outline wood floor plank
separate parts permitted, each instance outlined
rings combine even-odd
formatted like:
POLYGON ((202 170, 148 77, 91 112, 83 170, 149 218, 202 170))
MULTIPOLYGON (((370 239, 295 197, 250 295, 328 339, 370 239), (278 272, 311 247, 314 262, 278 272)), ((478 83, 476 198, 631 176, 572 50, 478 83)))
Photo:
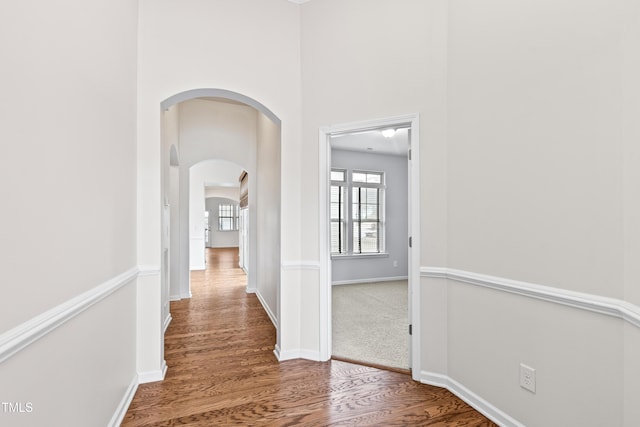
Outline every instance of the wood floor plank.
POLYGON ((246 276, 237 266, 237 249, 207 249, 208 270, 191 273, 193 299, 171 302, 172 321, 165 336, 165 357, 169 368, 164 382, 140 385, 122 424, 126 427, 187 425, 192 426, 427 426, 490 427, 495 425, 447 390, 414 382, 408 374, 369 367, 342 361, 316 362, 304 360, 292 360, 279 363, 274 356, 275 329, 255 295, 245 293, 246 276))

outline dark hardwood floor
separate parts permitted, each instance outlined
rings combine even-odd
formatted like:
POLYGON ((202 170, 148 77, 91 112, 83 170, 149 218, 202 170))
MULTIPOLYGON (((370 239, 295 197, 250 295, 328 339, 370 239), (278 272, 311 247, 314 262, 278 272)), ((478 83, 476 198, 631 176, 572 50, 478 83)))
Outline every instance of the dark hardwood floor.
POLYGON ((256 297, 245 292, 246 277, 237 266, 237 249, 208 249, 208 270, 192 273, 192 299, 170 303, 173 320, 167 331, 165 341, 165 358, 169 367, 165 381, 140 385, 124 420, 122 426, 169 426, 180 425, 203 426, 371 426, 496 426, 445 389, 424 385, 413 381, 409 375, 334 360, 322 363, 303 360, 295 360, 278 363, 273 353, 275 330, 256 297))

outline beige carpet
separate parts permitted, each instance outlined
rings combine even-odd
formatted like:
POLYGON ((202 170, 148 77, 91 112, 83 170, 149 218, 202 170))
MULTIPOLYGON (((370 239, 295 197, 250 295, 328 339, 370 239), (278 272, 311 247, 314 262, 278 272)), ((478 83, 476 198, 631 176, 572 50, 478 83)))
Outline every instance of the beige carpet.
POLYGON ((332 286, 332 324, 333 334, 332 338, 333 356, 356 360, 373 364, 397 368, 409 369, 408 301, 408 282, 404 281, 381 282, 332 286))

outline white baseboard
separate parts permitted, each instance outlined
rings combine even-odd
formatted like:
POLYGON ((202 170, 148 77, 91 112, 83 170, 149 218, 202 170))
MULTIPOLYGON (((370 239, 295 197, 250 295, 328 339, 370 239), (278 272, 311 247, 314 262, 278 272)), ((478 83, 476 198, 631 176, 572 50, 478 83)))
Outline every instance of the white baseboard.
POLYGON ((263 308, 267 314, 275 328, 277 329, 278 328, 277 321, 277 319, 275 315, 267 304, 266 302, 259 291, 257 292, 255 292, 255 293, 263 308))
POLYGON ((322 361, 321 357, 319 352, 301 349, 298 349, 283 351, 282 352, 276 344, 276 348, 274 349, 274 353, 278 361, 283 361, 297 359, 303 359, 315 361, 322 361))
POLYGON ((107 427, 118 427, 120 426, 133 399, 137 390, 139 383, 137 374, 135 375, 118 405, 115 412, 112 417, 107 427))
POLYGON ((179 301, 183 299, 188 299, 192 298, 192 294, 190 290, 188 293, 181 294, 175 295, 171 295, 170 298, 171 301, 179 301))
POLYGON ((280 354, 281 353, 280 350, 279 346, 276 344, 273 351, 275 356, 278 361, 280 361, 282 360, 280 354))
POLYGON ((163 326, 163 332, 165 332, 165 334, 168 327, 172 320, 172 317, 170 312, 165 319, 163 326))
POLYGON ((138 383, 140 384, 160 381, 164 380, 167 370, 166 361, 163 360, 162 366, 160 370, 143 372, 138 373, 138 383))
POLYGON ((199 271, 206 270, 206 265, 194 265, 190 266, 190 271, 199 271))
POLYGON ((426 384, 446 388, 465 402, 497 424, 503 427, 525 427, 524 425, 488 402, 464 386, 448 376, 440 374, 421 371, 420 382, 426 384))
POLYGON ((408 280, 408 276, 399 276, 395 277, 373 278, 351 280, 337 281, 332 282, 332 286, 341 285, 368 283, 380 282, 395 281, 408 280))

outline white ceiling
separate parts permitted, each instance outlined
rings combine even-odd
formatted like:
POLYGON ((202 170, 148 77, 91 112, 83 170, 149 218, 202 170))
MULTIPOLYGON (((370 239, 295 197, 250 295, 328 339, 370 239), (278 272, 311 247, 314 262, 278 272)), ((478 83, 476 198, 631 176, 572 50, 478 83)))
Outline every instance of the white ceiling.
POLYGON ((383 136, 379 130, 373 130, 336 135, 331 136, 331 147, 334 149, 390 155, 403 156, 408 156, 409 142, 408 129, 398 129, 393 137, 388 138, 383 136))

